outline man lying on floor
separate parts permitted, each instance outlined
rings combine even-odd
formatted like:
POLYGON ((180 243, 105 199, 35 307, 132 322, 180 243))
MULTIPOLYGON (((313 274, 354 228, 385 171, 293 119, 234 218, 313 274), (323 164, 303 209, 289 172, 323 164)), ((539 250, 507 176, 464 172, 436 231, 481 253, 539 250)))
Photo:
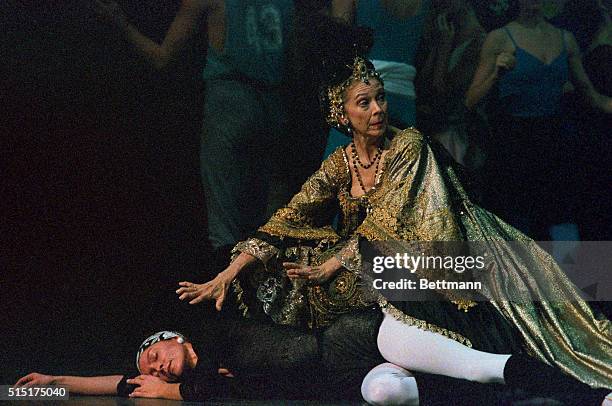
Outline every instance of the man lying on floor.
POLYGON ((74 376, 54 376, 31 373, 18 380, 16 386, 52 385, 66 386, 71 393, 90 395, 113 395, 195 401, 224 398, 267 399, 362 400, 362 394, 367 401, 376 404, 445 404, 452 398, 454 404, 497 404, 509 394, 502 391, 500 385, 487 385, 434 375, 422 374, 416 376, 416 385, 411 385, 409 380, 396 380, 400 387, 395 391, 380 391, 375 380, 363 381, 372 368, 397 369, 399 376, 407 372, 386 362, 377 350, 375 320, 371 312, 382 314, 375 308, 345 315, 318 335, 244 319, 218 318, 199 335, 188 339, 179 333, 159 332, 146 339, 137 352, 137 364, 140 375, 130 378, 126 375, 84 377, 74 376))

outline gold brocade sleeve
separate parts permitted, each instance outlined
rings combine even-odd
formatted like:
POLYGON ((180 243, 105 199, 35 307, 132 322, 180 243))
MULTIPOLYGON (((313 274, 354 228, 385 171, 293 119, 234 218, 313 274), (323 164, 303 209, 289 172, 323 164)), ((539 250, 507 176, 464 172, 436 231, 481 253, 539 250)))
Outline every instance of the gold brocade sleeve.
POLYGON ((268 243, 259 239, 255 238, 250 238, 245 241, 240 242, 236 245, 232 251, 233 255, 236 251, 247 253, 253 256, 258 259, 265 265, 269 259, 279 253, 279 249, 268 243))
POLYGON ((340 238, 331 225, 333 217, 338 210, 335 208, 339 187, 349 181, 349 176, 341 148, 339 148, 324 161, 320 169, 307 180, 298 193, 291 200, 287 206, 278 210, 266 224, 258 230, 281 238, 291 238, 299 240, 321 240, 325 239, 332 243, 337 242, 340 238))

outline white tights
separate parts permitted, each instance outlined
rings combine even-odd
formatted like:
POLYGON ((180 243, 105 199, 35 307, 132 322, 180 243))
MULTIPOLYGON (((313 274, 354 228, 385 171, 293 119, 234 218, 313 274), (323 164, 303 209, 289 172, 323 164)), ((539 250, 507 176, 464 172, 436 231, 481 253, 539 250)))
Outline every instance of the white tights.
POLYGON ((410 326, 396 319, 385 311, 385 315, 379 330, 378 339, 378 347, 381 354, 388 362, 377 366, 370 371, 363 380, 361 390, 364 400, 373 405, 419 405, 419 396, 416 380, 408 370, 441 375, 485 383, 504 383, 503 373, 506 362, 510 356, 483 352, 472 349, 442 335, 410 326))
POLYGON ((472 349, 439 334, 423 330, 399 321, 385 311, 384 319, 380 327, 377 341, 379 350, 385 360, 408 370, 441 375, 484 383, 504 383, 503 373, 506 362, 510 357, 510 355, 493 354, 472 349))
MULTIPOLYGON (((504 383, 504 367, 510 355, 495 354, 474 350, 444 336, 402 323, 386 312, 379 330, 378 339, 378 349, 388 363, 381 364, 371 370, 363 380, 361 390, 364 400, 373 405, 418 405, 419 395, 416 380, 408 370, 440 375, 484 383, 504 383)), ((602 401, 602 406, 612 406, 612 392, 602 401)))

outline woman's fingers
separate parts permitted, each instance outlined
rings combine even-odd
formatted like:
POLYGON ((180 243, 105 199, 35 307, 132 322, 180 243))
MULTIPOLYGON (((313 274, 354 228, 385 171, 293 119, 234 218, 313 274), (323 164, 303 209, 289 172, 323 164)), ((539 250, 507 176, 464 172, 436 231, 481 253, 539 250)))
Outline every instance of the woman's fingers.
POLYGON ((185 292, 187 293, 184 293, 179 296, 179 300, 183 300, 190 299, 196 294, 189 292, 185 292))
POLYGON ((185 292, 178 298, 182 300, 189 299, 193 299, 200 296, 205 297, 207 293, 202 290, 193 290, 185 292))
POLYGON ((306 268, 306 266, 298 263, 290 262, 285 262, 284 261, 283 266, 286 270, 295 269, 299 269, 306 268))
POLYGON ((179 281, 179 286, 186 287, 191 287, 195 285, 194 283, 187 281, 181 281, 180 283, 179 281))
POLYGON ((287 275, 306 275, 310 273, 312 269, 313 268, 308 267, 307 268, 291 269, 287 270, 287 275))
MULTIPOLYGON (((191 282, 183 281, 179 283, 180 288, 175 291, 179 296, 179 300, 183 300, 191 298, 197 294, 198 294, 198 289, 201 285, 198 285, 191 282)), ((207 284, 202 285, 203 286, 207 284)))
POLYGON ((221 311, 225 298, 225 290, 217 299, 215 303, 215 306, 217 311, 221 311))
POLYGON ((193 299, 189 301, 189 304, 193 305, 201 302, 205 299, 205 296, 203 295, 198 295, 200 296, 194 295, 190 297, 190 299, 193 298, 193 299))
POLYGON ((291 279, 310 279, 310 278, 313 274, 313 268, 311 267, 300 266, 300 268, 296 268, 290 269, 287 270, 287 276, 291 279))

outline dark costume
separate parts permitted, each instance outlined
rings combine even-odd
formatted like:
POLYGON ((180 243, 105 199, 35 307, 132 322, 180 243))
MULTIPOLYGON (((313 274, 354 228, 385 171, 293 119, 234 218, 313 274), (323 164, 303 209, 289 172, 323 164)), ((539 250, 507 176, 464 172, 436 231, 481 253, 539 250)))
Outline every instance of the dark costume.
MULTIPOLYGON (((583 147, 583 157, 579 174, 581 181, 578 190, 584 194, 579 200, 582 204, 581 211, 586 230, 581 230, 585 240, 596 240, 607 241, 612 240, 612 179, 612 167, 610 163, 612 159, 612 115, 604 113, 584 103, 582 113, 578 115, 581 140, 583 147)), ((585 70, 595 89, 601 94, 612 97, 612 45, 604 44, 596 47, 584 55, 583 62, 585 70)))
POLYGON ((487 189, 485 196, 487 206, 506 221, 537 240, 550 240, 548 228, 555 224, 564 223, 572 220, 573 208, 572 194, 566 191, 572 189, 571 159, 575 140, 572 133, 563 130, 563 119, 561 115, 561 100, 565 83, 569 81, 568 52, 564 32, 559 30, 564 45, 561 53, 550 63, 546 64, 516 43, 511 31, 506 26, 505 31, 515 47, 516 67, 504 72, 498 81, 499 105, 495 115, 495 125, 493 140, 488 148, 487 189))
POLYGON ((208 214, 209 237, 214 248, 231 245, 253 231, 266 214, 266 205, 278 207, 282 204, 269 196, 269 182, 283 183, 278 166, 284 148, 286 137, 281 137, 285 111, 280 90, 284 72, 284 53, 292 19, 293 3, 287 0, 261 0, 247 2, 235 0, 225 0, 225 48, 221 54, 213 48, 209 48, 203 74, 206 86, 200 156, 202 181, 208 214), (242 204, 246 200, 250 201, 248 205, 242 204))
MULTIPOLYGON (((191 342, 199 359, 195 369, 185 373, 181 380, 180 393, 185 401, 196 401, 232 399, 266 400, 275 399, 305 399, 326 401, 343 400, 361 401, 360 386, 365 375, 376 365, 385 362, 377 348, 376 338, 382 314, 376 306, 340 316, 332 325, 316 334, 284 326, 256 322, 252 320, 227 318, 227 314, 214 322, 209 321, 199 334, 193 334, 191 342), (234 378, 223 377, 216 372, 219 367, 227 368, 235 374, 234 378)), ((420 405, 446 405, 451 398, 454 405, 497 404, 507 401, 524 399, 524 394, 516 393, 501 385, 483 384, 431 374, 416 374, 420 405)), ((119 396, 127 396, 136 386, 126 384, 127 374, 117 386, 119 396)))
POLYGON ((565 372, 592 386, 609 387, 612 383, 612 332, 609 320, 597 318, 550 256, 528 238, 487 211, 473 204, 463 189, 449 159, 437 160, 438 151, 434 152, 420 133, 412 128, 396 135, 383 162, 376 188, 357 200, 350 196, 350 173, 346 153, 340 148, 327 159, 285 208, 280 209, 259 231, 255 237, 237 245, 237 249, 255 256, 265 264, 233 284, 244 315, 265 314, 277 323, 315 327, 326 326, 340 314, 371 305, 375 301, 405 323, 438 333, 480 350, 494 352, 515 352, 519 346, 540 360, 557 366, 565 372), (363 241, 435 241, 481 241, 494 253, 484 276, 485 287, 480 293, 490 301, 477 303, 448 290, 437 291, 446 301, 430 302, 400 302, 391 304, 377 293, 358 288, 361 282, 361 245, 363 241), (310 264, 320 264, 334 254, 346 269, 327 285, 313 286, 289 282, 279 263, 287 260, 310 264), (540 299, 510 301, 508 292, 523 292, 540 299), (523 247, 520 253, 510 249, 506 241, 519 241, 523 247), (544 300, 551 291, 560 294, 565 300, 552 301, 544 300), (335 213, 341 214, 337 232, 331 225, 335 213))

